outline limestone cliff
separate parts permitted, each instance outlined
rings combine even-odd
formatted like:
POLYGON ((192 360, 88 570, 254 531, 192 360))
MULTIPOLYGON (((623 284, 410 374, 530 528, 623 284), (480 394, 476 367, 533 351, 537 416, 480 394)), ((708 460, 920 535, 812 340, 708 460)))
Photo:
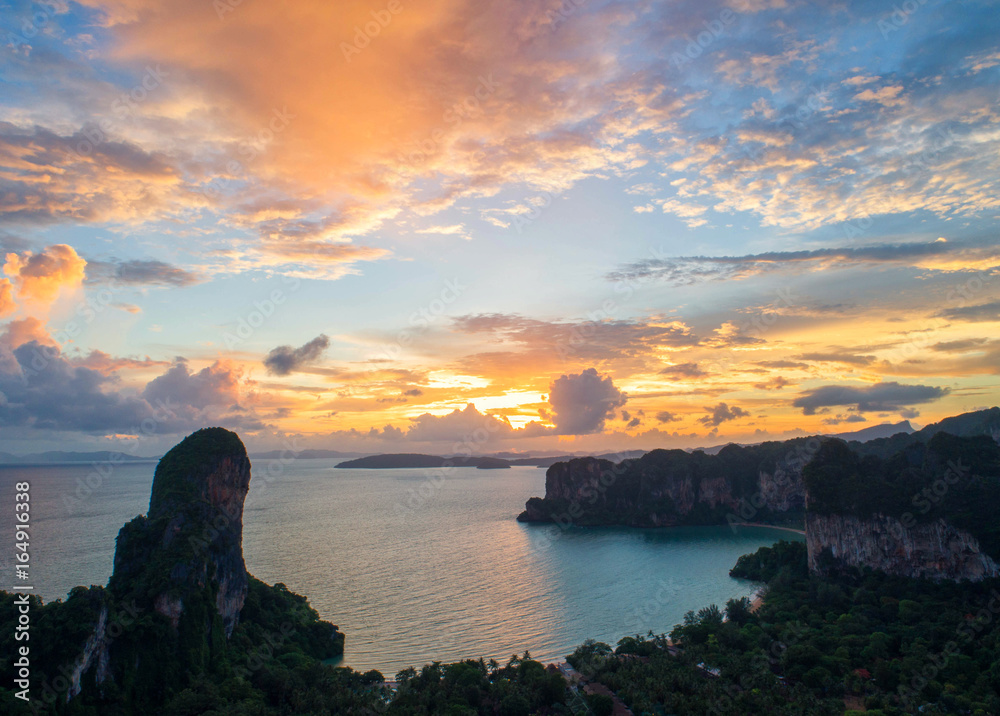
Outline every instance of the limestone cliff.
POLYGON ((963 580, 979 581, 985 578, 1000 576, 1000 566, 988 555, 983 552, 977 539, 967 532, 957 528, 944 519, 913 525, 908 528, 898 519, 880 514, 863 519, 850 515, 822 515, 809 513, 806 518, 806 539, 810 572, 821 573, 827 572, 829 562, 821 556, 825 550, 836 564, 872 568, 892 575, 940 580, 963 580))
POLYGON ((731 444, 712 456, 700 451, 655 450, 639 458, 616 463, 594 458, 580 458, 554 464, 547 470, 545 498, 530 498, 518 520, 527 522, 553 522, 583 524, 621 524, 637 526, 668 526, 682 524, 713 524, 740 521, 783 521, 799 517, 804 507, 803 467, 820 443, 815 439, 799 439, 745 447, 731 444))
POLYGON ((1000 448, 991 436, 958 437, 940 431, 926 442, 916 442, 891 457, 860 456, 839 440, 826 441, 804 471, 807 490, 806 534, 809 568, 814 573, 828 573, 844 567, 865 567, 900 576, 941 580, 979 580, 1000 575, 1000 530, 996 527, 995 512, 1000 503, 1000 448))
POLYGON ((236 434, 218 427, 195 431, 166 454, 155 469, 148 512, 123 526, 117 538, 113 575, 106 589, 77 587, 65 604, 57 602, 45 609, 73 614, 82 627, 79 643, 60 647, 75 657, 69 662, 61 656, 49 660, 56 665, 73 665, 49 696, 67 701, 76 698, 102 705, 105 698, 122 698, 137 703, 159 704, 166 686, 181 691, 192 678, 204 675, 222 680, 247 658, 248 649, 274 648, 274 635, 295 632, 295 640, 279 647, 320 660, 343 653, 344 637, 334 625, 321 621, 305 598, 290 592, 282 585, 269 586, 247 574, 242 551, 243 508, 251 476, 251 465, 242 442, 236 434))
MULTIPOLYGON (((712 524, 743 521, 770 522, 800 522, 805 508, 804 468, 818 451, 823 438, 811 437, 749 446, 727 445, 714 456, 701 451, 655 450, 637 458, 616 463, 596 458, 579 458, 553 464, 547 472, 545 497, 531 497, 518 519, 525 522, 553 522, 583 525, 616 524, 638 526, 666 526, 682 524, 712 524)), ((889 438, 850 443, 850 449, 864 456, 887 457, 904 450, 920 449, 940 433, 969 437, 988 436, 1000 442, 1000 407, 947 418, 915 433, 901 432, 889 438)))
POLYGON ((156 469, 147 516, 134 519, 122 528, 117 539, 111 590, 119 594, 143 592, 142 599, 155 611, 166 616, 177 629, 189 604, 194 600, 206 599, 213 604, 227 638, 236 625, 247 594, 248 578, 242 552, 242 527, 243 505, 249 487, 251 465, 239 436, 220 428, 207 428, 192 434, 165 455, 156 469))

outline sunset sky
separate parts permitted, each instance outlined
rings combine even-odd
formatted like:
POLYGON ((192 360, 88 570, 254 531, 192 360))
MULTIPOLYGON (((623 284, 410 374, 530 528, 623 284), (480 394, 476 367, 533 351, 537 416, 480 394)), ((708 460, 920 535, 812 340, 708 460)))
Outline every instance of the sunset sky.
POLYGON ((707 0, 672 2, 395 0, 362 2, 227 0, 55 0, 49 3, 3 2, 0 113, 0 451, 116 449, 155 456, 196 428, 219 424, 238 431, 252 451, 294 445, 359 452, 565 452, 697 446, 846 431, 909 418, 915 426, 1000 403, 1000 15, 994 2, 806 2, 798 0, 707 0))

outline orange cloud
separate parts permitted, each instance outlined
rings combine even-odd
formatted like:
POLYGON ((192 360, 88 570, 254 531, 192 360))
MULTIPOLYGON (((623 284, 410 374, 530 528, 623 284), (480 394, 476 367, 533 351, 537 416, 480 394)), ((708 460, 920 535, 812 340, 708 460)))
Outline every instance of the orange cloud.
POLYGON ((163 66, 165 91, 186 109, 170 119, 184 136, 200 136, 204 150, 197 153, 211 202, 229 209, 227 222, 258 230, 264 243, 248 260, 265 265, 304 261, 320 265, 378 258, 378 253, 367 249, 344 255, 343 239, 369 234, 404 210, 431 215, 467 197, 489 197, 508 184, 522 183, 558 192, 584 177, 627 171, 643 164, 643 149, 626 141, 645 130, 663 131, 683 108, 674 93, 649 87, 649 76, 621 77, 621 68, 602 50, 638 13, 620 5, 575 14, 572 22, 552 24, 559 2, 485 5, 467 0, 437 0, 427 3, 303 1, 291 7, 270 3, 227 4, 221 18, 202 0, 88 0, 84 3, 101 8, 117 40, 114 60, 163 66), (597 123, 596 131, 577 130, 582 123, 597 123), (436 189, 430 193, 423 182, 430 177, 436 189))
POLYGON ((23 319, 13 320, 5 324, 0 335, 0 347, 10 351, 32 340, 44 345, 54 346, 58 345, 45 328, 44 323, 35 317, 28 317, 23 319))
MULTIPOLYGON (((19 299, 24 302, 44 308, 54 302, 62 288, 72 290, 81 286, 85 275, 86 262, 70 245, 58 244, 46 248, 40 253, 25 252, 24 254, 8 253, 3 271, 14 279, 19 299)), ((4 295, 0 290, 0 299, 4 295)))
POLYGON ((14 312, 17 307, 13 295, 13 286, 9 279, 4 278, 0 278, 0 316, 8 315, 14 312))

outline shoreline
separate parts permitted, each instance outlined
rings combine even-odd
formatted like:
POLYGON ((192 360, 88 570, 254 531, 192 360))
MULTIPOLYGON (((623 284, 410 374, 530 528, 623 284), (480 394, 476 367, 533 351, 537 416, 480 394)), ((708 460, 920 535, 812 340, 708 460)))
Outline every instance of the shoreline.
POLYGON ((772 525, 761 523, 742 522, 740 523, 731 523, 734 527, 738 526, 753 527, 758 527, 781 530, 793 532, 805 536, 806 534, 805 530, 801 530, 796 528, 772 525))
MULTIPOLYGON (((699 528, 704 527, 756 527, 787 531, 806 536, 806 531, 801 529, 764 523, 742 522, 733 522, 729 523, 723 522, 707 524, 664 524, 660 525, 640 524, 629 524, 617 522, 608 522, 580 524, 571 522, 566 528, 579 529, 621 528, 645 530, 656 530, 691 527, 699 528)), ((527 511, 522 511, 514 520, 520 523, 530 525, 557 525, 557 521, 550 519, 520 519, 527 511)))

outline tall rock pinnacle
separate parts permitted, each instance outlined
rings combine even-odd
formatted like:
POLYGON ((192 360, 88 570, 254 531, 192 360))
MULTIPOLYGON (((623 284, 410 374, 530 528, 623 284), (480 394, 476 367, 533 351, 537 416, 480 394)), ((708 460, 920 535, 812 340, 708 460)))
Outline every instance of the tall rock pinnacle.
POLYGON ((237 622, 247 594, 248 578, 242 552, 242 515, 252 470, 244 445, 236 434, 221 428, 207 428, 195 432, 169 451, 161 460, 155 473, 147 516, 134 519, 122 528, 117 540, 113 574, 109 587, 120 596, 131 595, 170 619, 175 629, 185 632, 212 632, 219 620, 227 638, 237 622))

